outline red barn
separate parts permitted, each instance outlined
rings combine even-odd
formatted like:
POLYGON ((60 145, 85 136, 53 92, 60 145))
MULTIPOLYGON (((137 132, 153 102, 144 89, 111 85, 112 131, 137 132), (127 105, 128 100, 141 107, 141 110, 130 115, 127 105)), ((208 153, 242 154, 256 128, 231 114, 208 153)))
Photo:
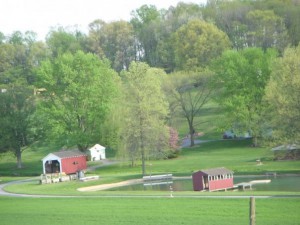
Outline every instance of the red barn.
POLYGON ((86 160, 87 156, 83 153, 77 150, 78 151, 61 151, 48 154, 47 156, 43 158, 43 172, 44 174, 51 173, 58 173, 73 174, 79 171, 87 169, 87 165, 86 160))
POLYGON ((198 171, 192 174, 193 184, 194 191, 200 191, 205 190, 212 191, 228 189, 229 188, 233 188, 233 171, 227 169, 223 167, 221 168, 216 168, 198 171))

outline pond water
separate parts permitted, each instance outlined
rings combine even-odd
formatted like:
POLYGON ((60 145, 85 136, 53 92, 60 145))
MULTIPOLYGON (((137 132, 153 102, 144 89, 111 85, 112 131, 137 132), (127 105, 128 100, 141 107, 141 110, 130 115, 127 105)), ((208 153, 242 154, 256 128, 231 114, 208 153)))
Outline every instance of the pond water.
MULTIPOLYGON (((261 176, 257 177, 249 176, 247 177, 238 177, 234 178, 234 184, 245 182, 249 182, 255 180, 271 180, 271 183, 261 183, 252 185, 252 190, 259 191, 281 191, 296 192, 300 192, 300 176, 281 176, 273 177, 261 176)), ((139 184, 109 189, 112 191, 138 191, 142 190, 163 191, 169 191, 171 186, 174 191, 193 191, 193 183, 191 178, 187 179, 177 180, 171 180, 164 183, 159 184, 155 182, 151 184, 149 181, 146 185, 142 184, 139 184)))

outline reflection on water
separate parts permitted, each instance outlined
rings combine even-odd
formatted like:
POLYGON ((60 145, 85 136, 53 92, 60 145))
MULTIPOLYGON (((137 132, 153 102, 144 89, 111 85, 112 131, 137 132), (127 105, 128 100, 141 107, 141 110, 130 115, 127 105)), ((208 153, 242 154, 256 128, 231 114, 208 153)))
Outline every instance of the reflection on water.
MULTIPOLYGON (((234 178, 234 184, 245 182, 249 182, 255 180, 264 180, 268 179, 272 181, 269 183, 256 184, 252 185, 252 189, 258 191, 283 191, 296 192, 300 192, 300 176, 286 176, 268 177, 264 176, 254 177, 238 177, 234 178)), ((140 184, 121 187, 110 189, 112 191, 138 191, 142 190, 163 191, 169 191, 171 186, 174 191, 193 191, 193 185, 191 177, 190 179, 178 180, 169 181, 165 182, 153 183, 148 182, 146 185, 140 184)))

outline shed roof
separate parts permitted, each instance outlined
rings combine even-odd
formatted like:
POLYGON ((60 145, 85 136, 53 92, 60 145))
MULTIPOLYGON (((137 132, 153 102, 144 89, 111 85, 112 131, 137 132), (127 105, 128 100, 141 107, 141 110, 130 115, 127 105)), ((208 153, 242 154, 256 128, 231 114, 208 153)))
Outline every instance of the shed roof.
POLYGON ((105 147, 100 145, 101 144, 95 144, 94 146, 89 149, 90 150, 100 150, 105 149, 105 147))
POLYGON ((233 174, 233 171, 230 170, 223 167, 219 168, 215 168, 203 170, 201 170, 202 172, 208 175, 214 176, 219 175, 229 174, 233 174))
POLYGON ((51 153, 54 155, 60 158, 69 158, 82 156, 86 156, 86 154, 82 152, 81 152, 78 150, 74 150, 70 151, 62 151, 51 153))

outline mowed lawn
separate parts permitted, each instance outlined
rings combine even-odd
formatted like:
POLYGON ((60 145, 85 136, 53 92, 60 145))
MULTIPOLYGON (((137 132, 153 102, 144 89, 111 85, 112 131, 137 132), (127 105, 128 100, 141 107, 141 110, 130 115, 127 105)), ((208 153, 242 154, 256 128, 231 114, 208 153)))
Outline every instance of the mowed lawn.
MULTIPOLYGON (((175 176, 191 176, 193 172, 198 170, 217 167, 226 167, 234 171, 234 175, 259 174, 264 174, 269 171, 274 171, 280 174, 292 173, 295 174, 300 174, 300 161, 274 161, 272 151, 268 148, 255 148, 251 147, 251 140, 225 140, 221 141, 214 141, 201 144, 192 148, 183 148, 178 158, 169 160, 152 160, 146 162, 146 170, 147 174, 160 174, 171 173, 175 176), (258 159, 262 160, 262 165, 258 165, 256 161, 258 159)), ((39 185, 37 181, 15 185, 8 186, 4 189, 11 192, 33 194, 66 195, 82 195, 83 193, 77 191, 77 188, 107 183, 112 183, 135 178, 141 178, 141 166, 139 160, 134 167, 130 167, 130 162, 121 162, 117 164, 106 167, 99 168, 86 174, 88 175, 95 174, 100 176, 99 180, 87 182, 67 182, 49 185, 39 185)), ((3 160, 0 164, 0 170, 6 171, 7 165, 3 160)), ((36 159, 32 161, 37 165, 32 168, 43 165, 40 160, 36 159)), ((40 172, 36 169, 36 173, 40 172)))
MULTIPOLYGON (((194 172, 198 170, 219 167, 226 167, 229 169, 233 170, 236 175, 239 174, 243 175, 250 174, 265 174, 266 172, 275 171, 278 173, 291 173, 296 174, 300 173, 300 161, 274 161, 274 155, 270 148, 266 147, 256 148, 251 147, 251 140, 214 140, 189 148, 183 148, 178 158, 167 160, 155 160, 146 162, 146 172, 154 174, 171 173, 176 176, 190 176, 194 172), (261 160, 262 164, 258 165, 256 160, 261 160)), ((135 167, 131 168, 125 163, 104 168, 94 171, 100 175, 107 174, 115 175, 130 174, 141 174, 141 166, 138 160, 135 167)))
MULTIPOLYGON (((46 225, 61 224, 65 225, 72 224, 82 224, 86 225, 93 224, 146 225, 183 224, 192 225, 196 224, 213 225, 236 225, 249 224, 249 199, 231 199, 193 198, 168 198, 140 197, 122 198, 118 197, 114 198, 99 197, 91 198, 16 198, 0 197, 0 224, 10 225, 19 224, 25 225, 40 224, 46 225)), ((300 203, 300 198, 270 198, 266 199, 256 199, 256 225, 299 225, 300 219, 299 209, 300 203)))

